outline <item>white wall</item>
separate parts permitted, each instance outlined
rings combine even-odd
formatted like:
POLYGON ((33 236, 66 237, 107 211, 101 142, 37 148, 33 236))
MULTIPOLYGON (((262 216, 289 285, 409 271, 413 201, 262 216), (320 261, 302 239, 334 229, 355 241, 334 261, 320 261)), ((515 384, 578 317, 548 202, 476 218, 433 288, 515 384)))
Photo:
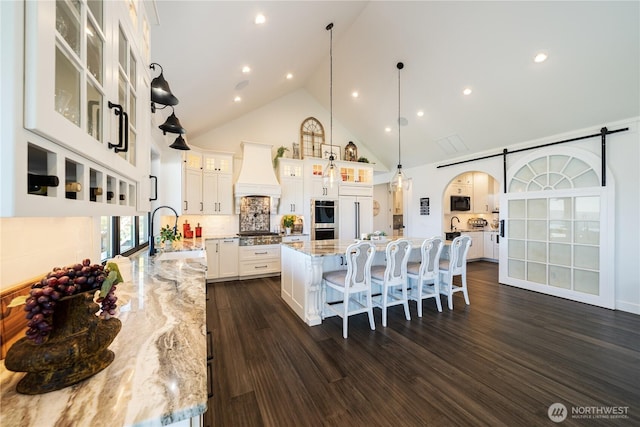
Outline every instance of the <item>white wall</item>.
MULTIPOLYGON (((311 116, 319 120, 324 127, 326 144, 330 139, 330 115, 306 90, 301 89, 276 100, 237 119, 202 135, 189 140, 189 144, 205 149, 229 152, 233 152, 240 157, 240 141, 252 141, 270 144, 274 145, 274 155, 276 150, 281 144, 292 150, 292 142, 300 142, 300 125, 307 118, 311 116)), ((333 118, 333 145, 340 147, 343 156, 345 147, 351 140, 358 146, 358 155, 366 157, 380 170, 387 170, 377 158, 363 146, 357 138, 333 118)))
POLYGON ((0 290, 4 290, 26 280, 43 275, 57 266, 61 267, 78 262, 85 258, 90 258, 92 262, 100 262, 100 243, 99 218, 84 217, 50 218, 24 218, 0 218, 0 290))
MULTIPOLYGON (((628 131, 607 136, 607 150, 608 182, 615 185, 615 261, 615 289, 616 309, 640 314, 640 264, 637 257, 640 252, 640 225, 637 219, 640 207, 640 136, 638 132, 640 118, 605 124, 611 130, 629 127, 628 131)), ((408 203, 406 235, 415 236, 429 236, 441 234, 449 228, 449 224, 445 224, 442 202, 444 193, 450 181, 459 174, 470 171, 479 171, 488 173, 500 182, 500 188, 503 189, 502 156, 438 169, 434 163, 404 170, 413 182, 408 203), (429 197, 431 202, 431 214, 427 216, 419 216, 419 201, 420 197, 429 197)), ((511 150, 597 133, 601 126, 596 126, 592 128, 579 130, 538 140, 515 144, 507 148, 511 150)), ((600 137, 569 144, 600 155, 600 137)), ((508 163, 513 164, 518 158, 531 152, 508 155, 508 163)), ((485 153, 477 153, 470 158, 496 153, 502 150, 497 150, 485 153)), ((464 158, 451 160, 452 163, 464 158)), ((381 175, 377 180, 384 180, 381 175)))

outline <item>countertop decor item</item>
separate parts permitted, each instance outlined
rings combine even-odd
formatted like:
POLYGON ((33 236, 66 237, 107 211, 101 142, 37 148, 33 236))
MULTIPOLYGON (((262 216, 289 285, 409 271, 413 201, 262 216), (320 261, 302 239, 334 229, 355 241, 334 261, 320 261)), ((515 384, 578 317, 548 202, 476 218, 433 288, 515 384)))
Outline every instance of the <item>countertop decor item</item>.
POLYGON ((357 161, 358 157, 357 147, 352 141, 348 141, 350 142, 345 146, 345 155, 344 157, 345 161, 357 161))
POLYGON ((361 157, 356 161, 363 163, 369 163, 369 160, 365 157, 361 157))
POLYGON ((101 265, 90 265, 88 258, 83 263, 55 270, 33 285, 30 294, 25 300, 28 323, 27 336, 17 341, 8 351, 5 360, 5 367, 11 371, 27 373, 16 385, 17 393, 33 395, 55 391, 77 383, 96 374, 111 364, 115 356, 108 347, 121 329, 121 320, 111 316, 115 314, 115 285, 123 281, 116 263, 109 263, 103 270, 101 265), (101 308, 94 300, 94 294, 100 289, 98 301, 103 304, 100 316, 95 315, 101 308))
POLYGON ((297 219, 297 215, 284 215, 282 218, 283 227, 285 228, 286 232, 286 234, 291 234, 291 230, 295 223, 297 219))
POLYGON ((161 236, 161 241, 166 242, 168 241, 171 242, 178 240, 180 240, 182 236, 181 233, 177 233, 176 229, 171 227, 167 225, 161 229, 160 238, 161 236))

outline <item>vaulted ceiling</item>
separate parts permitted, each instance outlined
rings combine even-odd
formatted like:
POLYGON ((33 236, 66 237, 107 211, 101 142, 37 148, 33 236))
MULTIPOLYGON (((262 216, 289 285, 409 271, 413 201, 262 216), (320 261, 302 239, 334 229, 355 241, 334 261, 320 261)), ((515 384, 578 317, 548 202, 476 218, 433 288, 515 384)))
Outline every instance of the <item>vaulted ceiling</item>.
POLYGON ((162 64, 173 91, 180 96, 179 115, 191 140, 301 87, 329 109, 329 33, 324 27, 333 21, 333 117, 392 170, 398 158, 398 71, 395 64, 402 60, 400 110, 407 123, 401 127, 402 162, 405 167, 457 157, 590 126, 596 132, 610 121, 640 116, 640 2, 588 1, 483 2, 381 1, 160 1, 156 3, 159 25, 152 26, 152 61, 162 64), (539 51, 549 55, 546 61, 537 64, 533 59, 539 51), (261 12, 267 20, 259 26, 253 20, 261 12), (244 65, 252 67, 249 75, 241 72, 244 65), (472 89, 469 95, 462 94, 465 88, 472 89))

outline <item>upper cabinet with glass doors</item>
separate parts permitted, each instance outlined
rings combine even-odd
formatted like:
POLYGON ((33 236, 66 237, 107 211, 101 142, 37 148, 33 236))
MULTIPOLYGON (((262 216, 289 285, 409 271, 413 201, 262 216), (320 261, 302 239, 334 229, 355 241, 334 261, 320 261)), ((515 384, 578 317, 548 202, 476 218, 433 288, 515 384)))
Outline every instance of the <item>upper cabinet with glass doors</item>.
POLYGON ((148 44, 142 27, 138 2, 123 2, 74 0, 26 1, 25 64, 25 127, 71 150, 97 162, 132 175, 137 165, 137 143, 140 139, 139 123, 144 119, 146 124, 150 115, 141 108, 149 105, 148 76, 147 67, 140 65, 148 63, 148 44))
MULTIPOLYGON (((24 127, 61 146, 59 155, 65 156, 70 152, 88 162, 98 175, 115 177, 129 183, 132 188, 127 197, 135 196, 136 200, 127 200, 127 205, 138 211, 148 210, 149 188, 150 117, 149 70, 149 25, 140 1, 55 0, 57 1, 25 1, 25 76, 24 127)), ((94 202, 96 198, 91 195, 85 198, 94 202)), ((86 181, 87 192, 90 184, 86 181)))

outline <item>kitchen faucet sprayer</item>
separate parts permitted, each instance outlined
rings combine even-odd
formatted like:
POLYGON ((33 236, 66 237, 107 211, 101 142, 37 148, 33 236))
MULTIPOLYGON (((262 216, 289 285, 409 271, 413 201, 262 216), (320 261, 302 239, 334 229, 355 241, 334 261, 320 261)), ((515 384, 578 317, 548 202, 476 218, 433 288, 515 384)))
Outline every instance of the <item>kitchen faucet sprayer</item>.
POLYGON ((453 216, 451 219, 450 223, 450 227, 451 231, 455 231, 454 230, 453 220, 456 219, 458 221, 458 225, 460 223, 460 219, 456 216, 453 216))
POLYGON ((154 228, 153 225, 153 221, 156 211, 162 208, 167 208, 174 212, 175 215, 174 234, 177 234, 177 225, 179 216, 176 210, 169 206, 163 205, 156 208, 153 212, 149 214, 149 221, 150 225, 149 232, 149 255, 154 255, 156 251, 154 237, 153 232, 154 228))

